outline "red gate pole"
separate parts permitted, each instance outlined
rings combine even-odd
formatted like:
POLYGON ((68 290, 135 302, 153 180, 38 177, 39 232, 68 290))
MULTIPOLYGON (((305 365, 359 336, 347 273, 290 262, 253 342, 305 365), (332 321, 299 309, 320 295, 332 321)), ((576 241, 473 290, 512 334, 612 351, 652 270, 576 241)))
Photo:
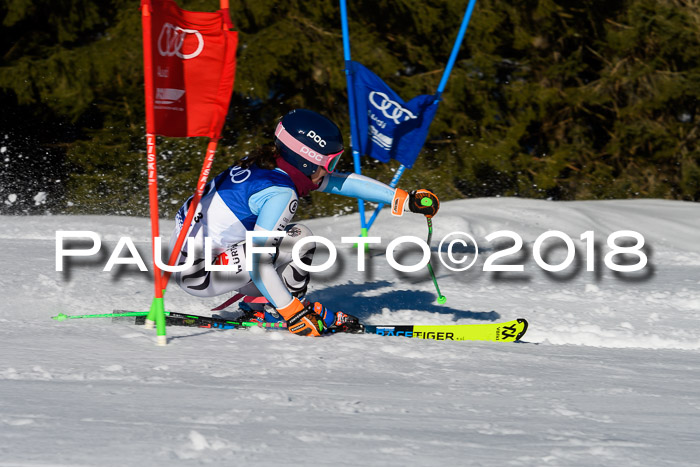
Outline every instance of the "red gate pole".
POLYGON ((151 15, 150 2, 144 1, 142 7, 142 28, 143 32, 144 76, 146 123, 147 158, 149 200, 149 207, 150 213, 154 284, 155 292, 148 318, 155 322, 157 329, 157 345, 167 345, 163 296, 162 278, 160 269, 155 263, 155 238, 159 236, 159 220, 157 174, 156 143, 156 138, 154 130, 154 91, 151 40, 151 15))
MULTIPOLYGON (((170 255, 168 264, 173 267, 178 258, 185 239, 190 229, 192 221, 207 184, 208 178, 210 173, 218 143, 218 139, 210 139, 207 149, 202 169, 197 184, 196 190, 179 234, 175 245, 170 255)), ((170 270, 163 273, 162 283, 163 291, 166 288, 171 274, 170 270)))

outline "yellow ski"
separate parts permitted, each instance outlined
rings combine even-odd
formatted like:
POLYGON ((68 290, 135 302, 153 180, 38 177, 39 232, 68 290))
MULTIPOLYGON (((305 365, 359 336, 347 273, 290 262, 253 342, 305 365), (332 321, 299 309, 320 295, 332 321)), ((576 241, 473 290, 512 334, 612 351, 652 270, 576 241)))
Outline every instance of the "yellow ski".
POLYGON ((524 319, 516 319, 511 321, 499 323, 455 325, 364 325, 365 333, 375 334, 385 336, 398 336, 421 339, 444 340, 475 340, 501 342, 512 342, 522 339, 528 327, 528 322, 524 319))

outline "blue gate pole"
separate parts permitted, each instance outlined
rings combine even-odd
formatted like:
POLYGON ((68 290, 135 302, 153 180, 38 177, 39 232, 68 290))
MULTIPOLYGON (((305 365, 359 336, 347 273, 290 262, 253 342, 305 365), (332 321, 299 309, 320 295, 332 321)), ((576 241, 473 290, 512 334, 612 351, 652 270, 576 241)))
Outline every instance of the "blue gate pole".
MULTIPOLYGON (((360 140, 356 123, 355 107, 353 81, 353 74, 350 49, 348 21, 347 14, 346 0, 340 0, 341 22, 342 27, 343 43, 348 98, 349 112, 351 131, 351 142, 355 174, 361 174, 361 168, 359 146, 360 140)), ((368 228, 366 223, 365 208, 363 199, 358 198, 358 204, 361 226, 361 236, 368 237, 368 228)))
MULTIPOLYGON (((438 104, 455 63, 469 23, 476 1, 477 0, 470 0, 466 10, 456 39, 449 59, 435 95, 436 99, 434 104, 438 104)), ((396 187, 406 167, 402 164, 398 169, 395 175, 389 184, 392 188, 396 187)), ((380 212, 385 205, 380 203, 367 224, 367 231, 369 230, 380 212)), ((344 4, 344 0, 340 1, 344 4)))
POLYGON ((469 23, 476 1, 477 0, 470 0, 470 1, 465 12, 459 32, 454 44, 452 51, 436 93, 436 104, 440 99, 442 92, 443 92, 455 63, 469 23))

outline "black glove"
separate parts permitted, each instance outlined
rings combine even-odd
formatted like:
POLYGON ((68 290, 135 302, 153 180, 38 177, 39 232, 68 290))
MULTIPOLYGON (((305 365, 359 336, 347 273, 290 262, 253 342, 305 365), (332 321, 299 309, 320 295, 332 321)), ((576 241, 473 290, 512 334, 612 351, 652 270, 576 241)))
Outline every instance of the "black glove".
POLYGON ((436 215, 439 209, 439 201, 436 195, 425 189, 420 189, 409 192, 408 208, 412 212, 422 214, 431 219, 435 214, 436 215))

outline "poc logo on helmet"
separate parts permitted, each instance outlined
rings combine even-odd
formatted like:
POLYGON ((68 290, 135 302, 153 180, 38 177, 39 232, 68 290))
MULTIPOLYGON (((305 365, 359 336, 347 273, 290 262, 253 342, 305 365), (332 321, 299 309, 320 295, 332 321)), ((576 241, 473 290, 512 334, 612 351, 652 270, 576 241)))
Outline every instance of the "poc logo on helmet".
MULTIPOLYGON (((309 156, 315 160, 319 162, 323 162, 323 155, 318 153, 319 152, 314 151, 306 146, 302 146, 301 151, 302 154, 305 154, 309 156)), ((324 144, 325 146, 325 142, 324 140, 324 144)))
POLYGON ((325 147, 326 145, 326 141, 322 139, 319 135, 316 134, 314 130, 310 130, 306 135, 307 137, 311 138, 321 147, 325 147))

